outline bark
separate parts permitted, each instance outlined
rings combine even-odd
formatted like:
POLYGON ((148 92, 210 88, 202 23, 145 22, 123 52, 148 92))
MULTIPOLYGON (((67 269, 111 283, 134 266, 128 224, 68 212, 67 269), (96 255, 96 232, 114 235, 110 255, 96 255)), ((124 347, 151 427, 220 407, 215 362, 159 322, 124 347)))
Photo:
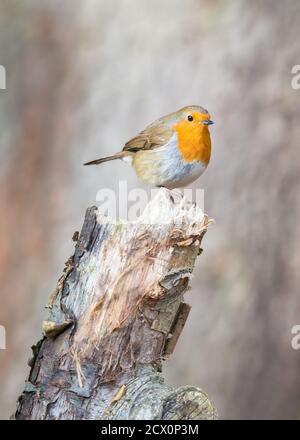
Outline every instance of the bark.
POLYGON ((33 357, 30 361, 31 370, 23 393, 20 397, 15 415, 16 419, 215 419, 217 411, 204 392, 193 386, 180 387, 174 390, 164 382, 161 372, 162 360, 171 356, 188 315, 190 306, 183 302, 183 296, 187 289, 197 256, 202 252, 199 245, 210 221, 199 208, 179 196, 175 200, 169 190, 161 189, 156 196, 147 206, 142 216, 134 222, 115 222, 105 217, 94 207, 88 209, 80 236, 75 235, 76 245, 74 254, 67 262, 62 276, 48 303, 49 311, 48 319, 43 323, 43 339, 33 346, 33 357))

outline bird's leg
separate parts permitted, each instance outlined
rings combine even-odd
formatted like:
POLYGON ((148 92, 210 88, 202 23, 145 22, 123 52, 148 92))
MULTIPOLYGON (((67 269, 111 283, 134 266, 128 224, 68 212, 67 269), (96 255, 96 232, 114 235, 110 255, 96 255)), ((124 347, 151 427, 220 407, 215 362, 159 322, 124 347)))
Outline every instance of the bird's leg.
POLYGON ((168 189, 169 193, 169 195, 173 203, 175 203, 175 201, 179 201, 182 200, 183 196, 184 196, 182 190, 178 188, 174 188, 172 189, 168 189))

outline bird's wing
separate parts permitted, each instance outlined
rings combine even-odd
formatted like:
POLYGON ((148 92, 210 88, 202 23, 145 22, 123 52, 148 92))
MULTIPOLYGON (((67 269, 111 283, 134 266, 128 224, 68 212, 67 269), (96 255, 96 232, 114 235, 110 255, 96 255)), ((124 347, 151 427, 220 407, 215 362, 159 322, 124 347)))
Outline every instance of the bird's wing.
POLYGON ((148 150, 156 148, 165 145, 169 141, 172 136, 174 132, 171 128, 162 123, 157 123, 149 125, 146 129, 141 132, 135 137, 128 141, 124 146, 123 151, 127 151, 136 152, 140 150, 148 150))

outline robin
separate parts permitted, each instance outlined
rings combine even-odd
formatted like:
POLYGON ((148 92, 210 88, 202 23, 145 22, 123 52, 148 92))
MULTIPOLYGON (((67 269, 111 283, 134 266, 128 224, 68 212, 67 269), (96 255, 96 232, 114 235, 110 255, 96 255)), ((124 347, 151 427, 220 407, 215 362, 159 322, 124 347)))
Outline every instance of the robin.
POLYGON ((191 105, 160 118, 148 126, 135 137, 126 143, 123 150, 111 156, 105 157, 85 163, 84 165, 97 165, 107 161, 120 159, 131 164, 140 178, 151 185, 172 189, 186 186, 198 178, 205 170, 210 160, 211 150, 211 141, 208 126, 213 123, 207 110, 199 106, 191 105))

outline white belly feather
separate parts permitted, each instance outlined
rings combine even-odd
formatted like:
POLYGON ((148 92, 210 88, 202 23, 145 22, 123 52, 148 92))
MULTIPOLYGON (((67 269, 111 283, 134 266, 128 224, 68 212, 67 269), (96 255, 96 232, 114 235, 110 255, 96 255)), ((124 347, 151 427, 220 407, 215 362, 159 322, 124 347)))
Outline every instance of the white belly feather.
POLYGON ((201 176, 206 168, 206 165, 198 161, 188 162, 184 161, 178 149, 177 134, 174 134, 170 140, 165 146, 152 149, 153 150, 144 150, 139 151, 130 157, 130 161, 134 167, 139 177, 143 180, 155 186, 164 186, 171 189, 186 186, 201 176))

